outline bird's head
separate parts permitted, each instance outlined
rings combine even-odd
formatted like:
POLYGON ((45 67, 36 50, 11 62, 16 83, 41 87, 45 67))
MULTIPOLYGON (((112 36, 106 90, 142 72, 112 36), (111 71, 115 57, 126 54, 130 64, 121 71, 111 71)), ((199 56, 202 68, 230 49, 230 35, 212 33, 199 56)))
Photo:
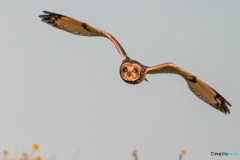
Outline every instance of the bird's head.
POLYGON ((146 75, 144 66, 139 63, 139 62, 132 60, 128 60, 123 62, 120 68, 120 75, 123 80, 127 83, 132 84, 138 84, 142 82, 142 81, 146 79, 145 78, 146 75))

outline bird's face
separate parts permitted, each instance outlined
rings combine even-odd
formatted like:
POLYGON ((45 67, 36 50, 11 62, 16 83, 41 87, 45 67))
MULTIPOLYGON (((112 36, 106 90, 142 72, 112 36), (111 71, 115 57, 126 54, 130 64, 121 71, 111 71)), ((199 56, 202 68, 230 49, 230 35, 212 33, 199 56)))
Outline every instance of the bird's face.
POLYGON ((120 74, 124 81, 131 84, 136 84, 141 83, 138 81, 141 76, 142 66, 140 64, 136 63, 125 62, 127 63, 123 63, 120 68, 120 74))

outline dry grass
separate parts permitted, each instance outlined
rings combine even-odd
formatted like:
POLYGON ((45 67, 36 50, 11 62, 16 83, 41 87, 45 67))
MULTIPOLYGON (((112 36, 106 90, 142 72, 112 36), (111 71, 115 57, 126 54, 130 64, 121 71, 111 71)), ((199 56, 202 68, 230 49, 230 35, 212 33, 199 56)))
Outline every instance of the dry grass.
POLYGON ((179 160, 182 160, 183 155, 187 154, 186 150, 182 150, 181 154, 180 155, 179 160))
POLYGON ((32 146, 32 149, 30 153, 25 152, 23 153, 22 154, 22 155, 18 157, 14 157, 9 151, 5 150, 3 152, 3 156, 0 156, 0 160, 43 160, 41 156, 34 156, 34 153, 40 150, 40 148, 38 144, 36 143, 35 142, 32 146))
MULTIPOLYGON (((38 144, 36 143, 35 142, 32 146, 32 151, 29 153, 23 152, 19 159, 19 157, 13 157, 10 153, 9 151, 5 150, 3 152, 3 156, 0 155, 0 160, 51 160, 49 159, 44 158, 44 159, 40 156, 34 156, 34 153, 40 150, 40 148, 38 144)), ((137 153, 137 150, 135 150, 132 154, 134 158, 134 160, 139 160, 137 153)), ((180 155, 179 160, 182 160, 183 155, 187 154, 188 153, 184 150, 183 149, 180 155)))
MULTIPOLYGON (((137 151, 136 149, 132 154, 134 158, 134 160, 140 160, 138 158, 137 151)), ((181 154, 180 155, 179 160, 182 160, 183 155, 187 154, 187 151, 186 150, 182 150, 181 154)))

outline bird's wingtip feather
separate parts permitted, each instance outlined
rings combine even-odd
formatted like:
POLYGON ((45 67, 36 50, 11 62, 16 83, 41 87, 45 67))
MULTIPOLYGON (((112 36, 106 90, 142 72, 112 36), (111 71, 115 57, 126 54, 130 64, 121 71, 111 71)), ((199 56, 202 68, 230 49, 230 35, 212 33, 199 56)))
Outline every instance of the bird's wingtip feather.
POLYGON ((41 12, 48 14, 52 13, 51 12, 44 10, 41 12))

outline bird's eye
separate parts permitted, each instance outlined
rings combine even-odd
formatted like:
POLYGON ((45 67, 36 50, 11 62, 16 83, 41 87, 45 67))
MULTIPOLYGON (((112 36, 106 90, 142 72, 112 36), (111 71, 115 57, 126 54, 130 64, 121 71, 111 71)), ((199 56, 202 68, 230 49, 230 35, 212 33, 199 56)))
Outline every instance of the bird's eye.
POLYGON ((128 71, 126 67, 124 70, 124 72, 127 72, 128 71))
POLYGON ((136 73, 138 71, 135 69, 133 69, 133 72, 136 73))

